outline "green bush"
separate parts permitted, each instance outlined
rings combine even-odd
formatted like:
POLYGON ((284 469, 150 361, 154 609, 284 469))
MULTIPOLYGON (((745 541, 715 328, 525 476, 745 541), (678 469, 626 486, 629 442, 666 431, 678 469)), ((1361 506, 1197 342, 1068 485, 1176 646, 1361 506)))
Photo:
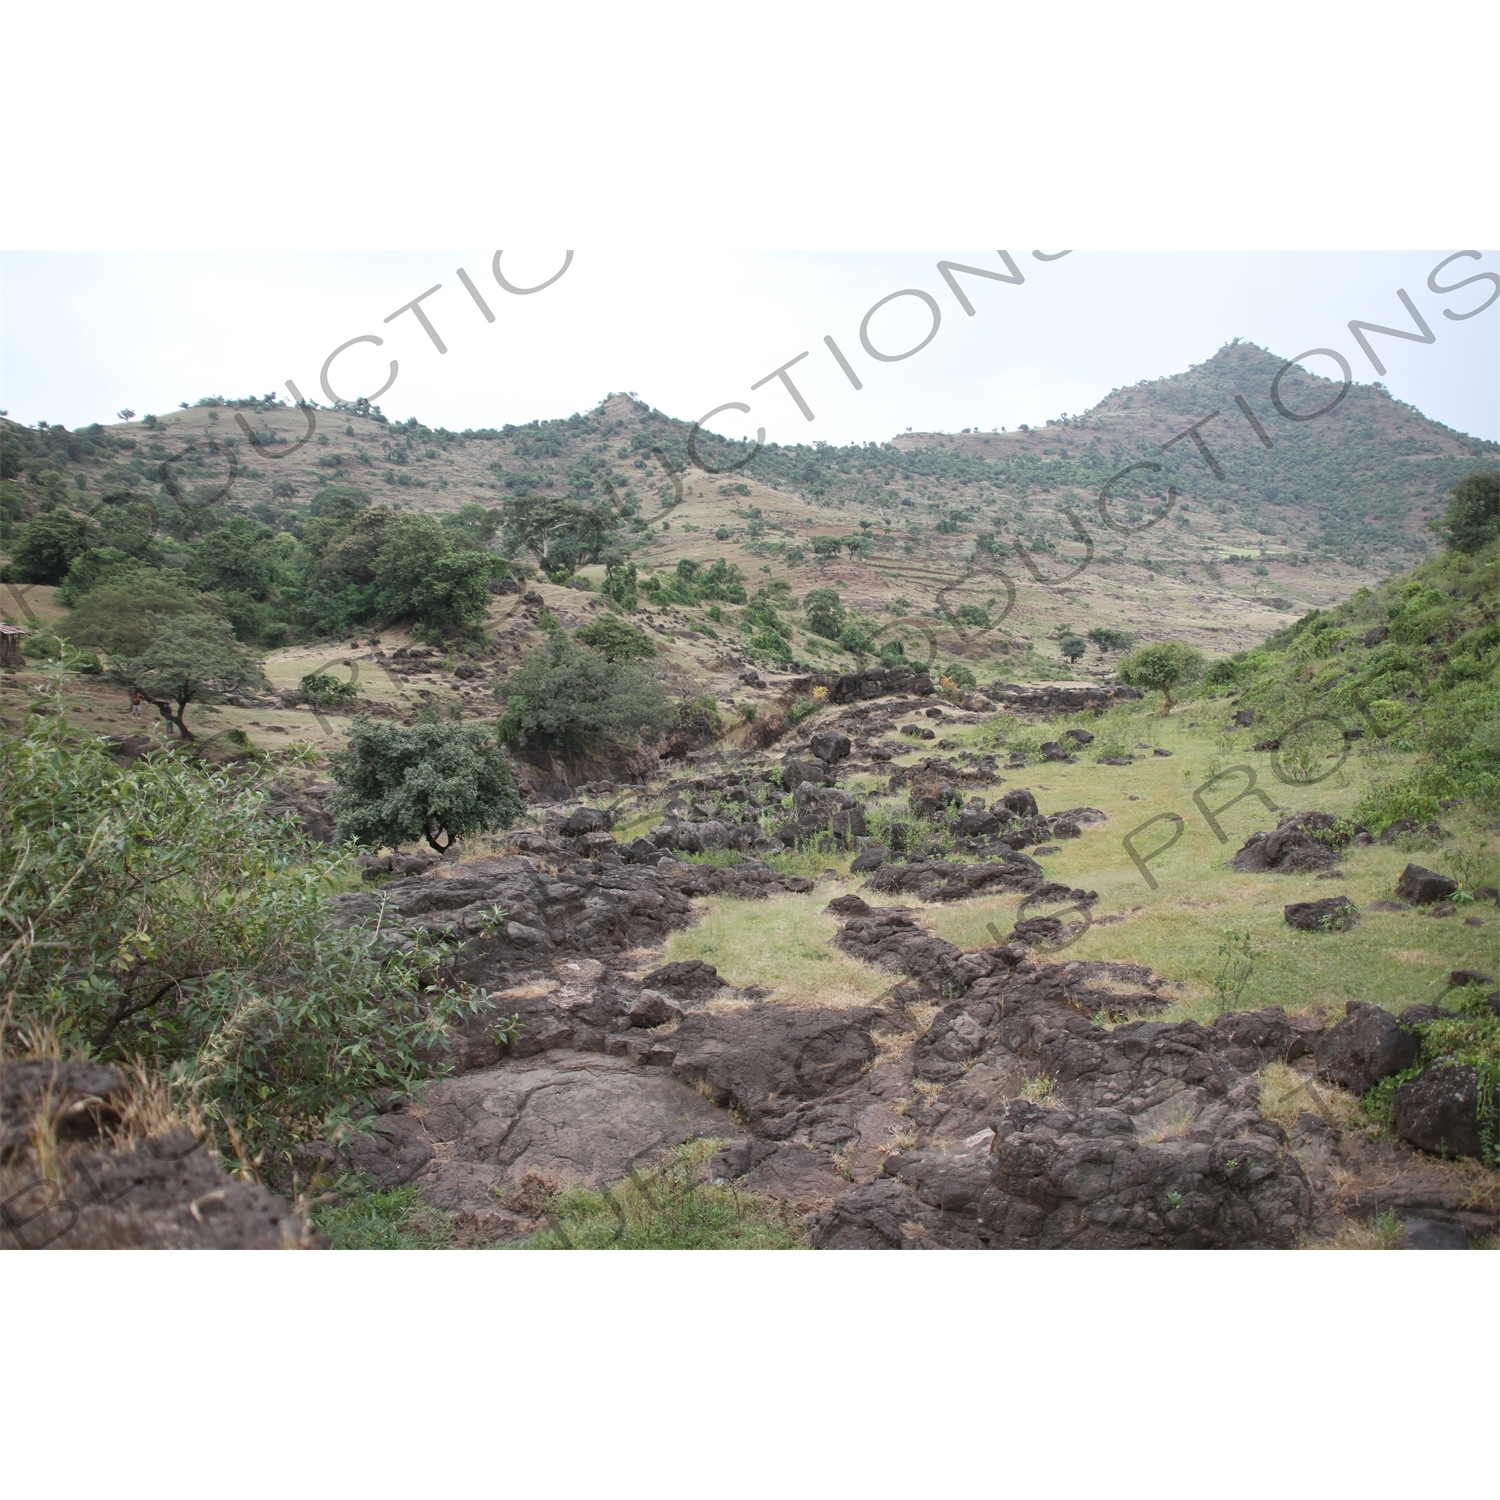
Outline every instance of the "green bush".
POLYGON ((656 736, 674 722, 674 709, 661 686, 630 663, 612 662, 557 631, 513 672, 500 689, 506 703, 499 730, 503 740, 531 751, 554 754, 565 760, 575 759, 593 745, 629 747, 656 736))
POLYGON ((574 631, 575 639, 599 653, 611 662, 643 660, 657 656, 657 649, 646 631, 614 615, 605 615, 595 621, 574 631))
POLYGON ((352 706, 357 700, 358 690, 353 681, 343 681, 325 673, 305 674, 300 681, 300 688, 314 707, 331 710, 352 706))
POLYGON ((340 839, 372 847, 392 847, 422 839, 439 852, 469 834, 508 827, 525 808, 508 761, 492 733, 485 726, 425 722, 409 728, 360 716, 350 725, 347 750, 332 755, 329 767, 338 787, 329 800, 329 809, 337 818, 340 839))
POLYGON ((11 1056, 54 1039, 66 1055, 144 1065, 205 1120, 215 1148, 233 1160, 237 1148, 274 1187, 290 1188, 297 1144, 332 1137, 373 1119, 375 1095, 408 1093, 431 1070, 428 1059, 468 1000, 426 989, 426 957, 393 956, 364 929, 333 930, 326 895, 345 867, 340 858, 265 815, 274 772, 246 762, 230 773, 163 750, 122 769, 104 741, 69 727, 63 688, 55 687, 54 712, 19 737, 0 737, 0 917, 9 950, 0 977, 0 1045, 11 1056))

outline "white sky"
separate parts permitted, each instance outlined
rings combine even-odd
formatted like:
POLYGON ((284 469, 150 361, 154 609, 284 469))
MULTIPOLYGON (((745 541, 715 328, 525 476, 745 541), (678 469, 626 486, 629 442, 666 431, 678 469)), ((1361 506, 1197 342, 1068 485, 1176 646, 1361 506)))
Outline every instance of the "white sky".
MULTIPOLYGON (((1428 290, 1428 273, 1463 245, 1416 252, 1076 252, 1050 263, 1013 250, 1024 286, 959 277, 977 311, 967 317, 936 268, 942 258, 1003 271, 995 250, 804 254, 723 250, 579 251, 555 284, 527 297, 506 293, 492 276, 492 248, 370 253, 22 252, 0 256, 0 405, 20 422, 109 420, 120 407, 159 412, 203 395, 281 392, 288 378, 319 401, 321 363, 338 344, 363 333, 385 338, 384 346, 357 345, 339 358, 329 380, 345 397, 375 391, 395 357, 401 372, 380 403, 387 414, 460 429, 559 416, 594 405, 611 390, 631 390, 670 415, 691 419, 728 400, 751 404, 751 414, 728 413, 710 425, 736 436, 763 425, 772 441, 880 441, 908 428, 1013 427, 1089 407, 1113 387, 1178 372, 1240 335, 1289 358, 1319 345, 1341 349, 1361 381, 1380 378, 1348 329, 1350 319, 1412 328, 1396 292, 1405 289, 1437 338, 1427 345, 1372 335, 1392 392, 1452 427, 1487 438, 1500 438, 1500 302, 1466 321, 1443 317, 1480 306, 1496 287, 1487 281, 1444 296, 1428 290), (939 332, 921 352, 893 364, 874 361, 860 345, 860 320, 879 299, 907 287, 928 291, 941 310, 939 332), (806 422, 779 380, 752 392, 751 385, 804 350, 811 353, 789 372, 817 418, 806 422), (388 325, 386 315, 439 283, 423 306, 449 350, 441 355, 410 312, 388 325), (865 384, 856 393, 823 346, 831 334, 865 384), (464 267, 496 318, 487 323, 454 272, 464 267)), ((869 330, 876 347, 893 353, 916 344, 932 326, 927 305, 907 296, 876 313, 869 330)), ((563 263, 562 251, 507 252, 500 269, 517 286, 546 280, 563 263)), ((1500 254, 1450 264, 1439 283, 1500 270, 1500 254)))

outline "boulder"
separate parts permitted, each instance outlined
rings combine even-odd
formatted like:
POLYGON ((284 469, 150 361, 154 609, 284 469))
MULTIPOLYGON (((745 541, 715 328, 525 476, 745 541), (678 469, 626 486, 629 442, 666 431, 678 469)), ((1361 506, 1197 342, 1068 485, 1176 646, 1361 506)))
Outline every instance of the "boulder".
POLYGON ((1444 900, 1459 889, 1458 882, 1446 876, 1417 865, 1408 863, 1397 882, 1396 891, 1397 896, 1415 905, 1427 905, 1444 900))
POLYGON ((1013 818, 1032 819, 1039 816, 1039 808, 1034 796, 1028 789, 1017 788, 1003 795, 991 808, 995 811, 1003 811, 1013 818))
POLYGON ((1068 761, 1070 752, 1057 741, 1048 741, 1040 745, 1039 752, 1046 761, 1068 761))
MULTIPOLYGON (((1397 1087, 1392 1098, 1392 1126, 1399 1137, 1419 1149, 1445 1157, 1481 1157, 1484 1144, 1478 1114, 1478 1073, 1473 1066, 1439 1064, 1426 1069, 1417 1077, 1397 1087)), ((1492 1129, 1500 1108, 1500 1088, 1490 1102, 1489 1121, 1492 1129)))
POLYGON ((1385 1078, 1404 1071, 1416 1061, 1420 1045, 1419 1035, 1379 1006, 1353 1001, 1347 1003, 1345 1018, 1320 1037, 1314 1050, 1316 1075, 1361 1095, 1385 1078))
POLYGON ((1461 1224, 1427 1219, 1410 1219, 1403 1224, 1396 1248, 1403 1250, 1462 1250, 1470 1248, 1468 1233, 1461 1224))
POLYGON ((1327 932, 1348 930, 1357 924, 1357 910, 1346 896, 1337 896, 1310 902, 1294 903, 1284 906, 1284 918, 1288 925, 1298 930, 1327 932))
POLYGON ((1381 844, 1389 845, 1394 843, 1402 835, 1417 832, 1417 825, 1414 821, 1407 819, 1397 819, 1385 827, 1380 834, 1377 841, 1381 844))
POLYGON ((1092 742, 1095 737, 1091 732, 1080 728, 1073 728, 1064 732, 1063 738, 1071 740, 1075 746, 1082 747, 1092 742))
POLYGON ((811 752, 814 757, 828 764, 848 757, 852 750, 852 743, 849 736, 835 730, 826 730, 812 736, 810 743, 811 752))
POLYGON ((610 812, 585 806, 578 809, 560 824, 559 832, 567 837, 608 831, 612 823, 610 812))
POLYGON ((851 873, 866 873, 880 867, 890 856, 890 851, 879 845, 861 852, 851 863, 851 873))
POLYGON ((630 1025, 635 1028, 651 1029, 682 1017, 682 1007, 665 994, 656 990, 643 988, 640 995, 625 1012, 630 1025))

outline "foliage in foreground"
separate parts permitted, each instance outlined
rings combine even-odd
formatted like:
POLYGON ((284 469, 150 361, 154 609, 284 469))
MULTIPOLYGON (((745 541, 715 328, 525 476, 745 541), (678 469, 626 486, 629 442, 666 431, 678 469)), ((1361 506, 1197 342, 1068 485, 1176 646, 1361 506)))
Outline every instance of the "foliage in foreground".
POLYGON ((427 988, 427 956, 388 953, 377 931, 332 929, 325 898, 344 861, 265 814, 272 772, 256 767, 210 768, 188 755, 161 750, 123 768, 111 760, 106 742, 68 726, 61 680, 49 692, 49 711, 17 738, 0 737, 0 1052, 21 1054, 51 1043, 78 1058, 142 1063, 203 1117, 220 1152, 248 1160, 274 1185, 290 1185, 298 1143, 340 1134, 372 1116, 377 1092, 405 1094, 433 1071, 448 1021, 473 1008, 468 997, 427 988))
POLYGON ((541 1249, 792 1249, 805 1245, 794 1215, 786 1207, 707 1178, 707 1162, 723 1141, 695 1140, 678 1147, 660 1168, 636 1172, 612 1188, 577 1189, 554 1196, 548 1204, 550 1227, 532 1238, 524 1248, 541 1249))
POLYGON ((525 806, 504 753, 488 726, 422 722, 409 728, 362 716, 350 723, 347 749, 330 757, 330 772, 339 786, 329 799, 329 810, 337 817, 340 839, 372 847, 394 847, 423 839, 440 852, 468 834, 509 827, 525 806))

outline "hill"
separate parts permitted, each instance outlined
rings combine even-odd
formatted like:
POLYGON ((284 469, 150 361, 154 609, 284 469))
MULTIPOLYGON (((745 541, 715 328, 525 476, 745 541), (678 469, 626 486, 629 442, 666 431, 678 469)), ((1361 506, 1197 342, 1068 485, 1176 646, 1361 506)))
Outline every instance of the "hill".
MULTIPOLYGON (((77 430, 0 424, 0 548, 14 548, 24 522, 55 509, 76 517, 89 536, 220 591, 241 638, 293 648, 299 665, 344 637, 302 607, 319 546, 314 499, 330 485, 357 487, 394 511, 458 520, 465 505, 512 514, 517 502, 552 497, 598 518, 598 546, 539 556, 508 526, 493 543, 520 564, 547 563, 534 582, 549 610, 571 624, 589 617, 610 561, 639 570, 642 609, 678 675, 725 695, 746 664, 776 662, 757 609, 677 586, 678 570, 721 560, 747 591, 772 590, 789 657, 816 668, 853 667, 861 652, 814 630, 798 607, 813 588, 832 589, 868 652, 899 647, 914 664, 957 665, 981 680, 1106 676, 1112 663, 1102 652, 1065 666, 1058 643, 1069 632, 1108 626, 1140 639, 1181 638, 1216 656, 1250 649, 1294 615, 1330 607, 1426 553, 1425 523, 1462 472, 1500 464, 1500 446, 1455 433, 1370 385, 1353 385, 1325 416, 1306 422, 1280 416, 1270 394, 1285 361, 1253 344, 1233 343, 1183 374, 1114 392, 1091 411, 1017 433, 904 434, 887 445, 746 447, 721 441, 624 394, 563 419, 464 432, 387 419, 376 407, 294 410, 269 398, 206 398, 172 413, 77 430), (211 563, 202 554, 208 537, 234 524, 211 563), (256 570, 226 567, 226 554, 257 554, 256 570), (1102 512, 1099 493, 1120 470, 1149 463, 1115 482, 1102 512), (1214 413, 1197 431, 1208 456, 1183 431, 1214 413), (1240 396, 1272 446, 1241 413, 1240 396)), ((536 644, 535 613, 495 599, 485 625, 509 657, 536 644)), ((1280 379, 1275 396, 1289 413, 1311 413, 1334 402, 1339 386, 1295 370, 1280 379)), ((49 619, 47 587, 23 588, 19 575, 3 607, 16 622, 49 619)))

